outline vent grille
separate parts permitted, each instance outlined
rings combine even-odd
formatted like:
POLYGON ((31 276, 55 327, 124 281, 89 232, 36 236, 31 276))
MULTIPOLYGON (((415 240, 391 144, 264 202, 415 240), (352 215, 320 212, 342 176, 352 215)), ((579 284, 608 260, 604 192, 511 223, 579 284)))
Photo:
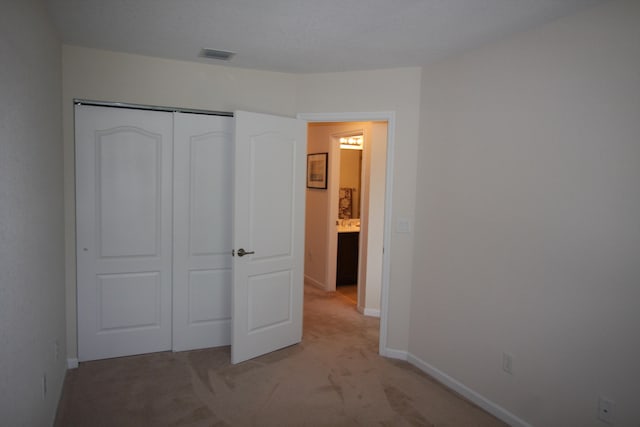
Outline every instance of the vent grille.
POLYGON ((211 59, 227 61, 231 59, 235 54, 234 52, 203 48, 200 52, 199 56, 204 58, 211 59))

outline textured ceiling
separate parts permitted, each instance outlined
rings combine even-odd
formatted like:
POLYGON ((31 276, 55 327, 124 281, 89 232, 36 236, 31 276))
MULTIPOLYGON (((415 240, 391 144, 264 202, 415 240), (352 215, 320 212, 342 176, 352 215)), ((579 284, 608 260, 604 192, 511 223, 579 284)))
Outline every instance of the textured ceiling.
POLYGON ((604 0, 189 0, 48 0, 49 9, 64 42, 68 44, 198 62, 213 62, 197 57, 202 47, 237 52, 232 61, 213 63, 238 67, 298 73, 342 71, 424 65, 439 59, 548 22, 604 0))

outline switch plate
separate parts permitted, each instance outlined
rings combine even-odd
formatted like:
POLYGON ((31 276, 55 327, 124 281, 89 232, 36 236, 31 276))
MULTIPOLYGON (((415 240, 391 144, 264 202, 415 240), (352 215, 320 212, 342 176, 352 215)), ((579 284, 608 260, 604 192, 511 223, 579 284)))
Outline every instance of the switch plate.
POLYGON ((411 229, 409 220, 405 218, 399 218, 397 222, 397 225, 396 229, 397 233, 410 233, 411 229))

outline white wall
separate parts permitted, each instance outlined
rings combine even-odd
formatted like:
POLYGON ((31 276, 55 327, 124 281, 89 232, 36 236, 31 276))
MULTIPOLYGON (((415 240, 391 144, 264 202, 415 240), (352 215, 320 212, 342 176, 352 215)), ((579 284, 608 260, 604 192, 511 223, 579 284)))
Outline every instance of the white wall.
POLYGON ((596 418, 599 393, 616 401, 616 426, 637 426, 640 421, 640 306, 640 1, 612 1, 530 32, 423 69, 422 110, 417 201, 417 215, 409 352, 419 360, 443 372, 527 422, 539 426, 603 426, 596 418), (513 377, 501 371, 502 351, 513 353, 513 377))
MULTIPOLYGON (((412 225, 414 216, 415 200, 415 188, 419 124, 421 68, 401 68, 396 69, 354 72, 312 74, 298 75, 297 108, 300 113, 351 112, 371 112, 394 111, 396 115, 395 140, 393 183, 392 216, 391 220, 394 225, 398 218, 406 218, 412 225)), ((406 351, 408 347, 409 315, 408 309, 411 296, 413 233, 394 233, 391 236, 390 258, 391 256, 387 344, 388 349, 406 351)))
POLYGON ((44 2, 33 0, 3 2, 0 10, 0 94, 0 424, 10 426, 41 426, 52 425, 66 369, 64 360, 65 334, 63 234, 63 170, 60 102, 61 90, 60 43, 45 9, 44 2), (47 395, 43 398, 43 374, 47 379, 47 395), (56 339, 60 347, 57 361, 55 351, 56 339))
POLYGON ((63 105, 65 177, 65 208, 66 264, 67 278, 66 282, 68 357, 75 358, 77 353, 75 237, 74 144, 73 115, 73 98, 202 109, 221 111, 245 110, 291 116, 295 116, 295 77, 289 74, 249 70, 156 58, 69 46, 63 46, 63 105))

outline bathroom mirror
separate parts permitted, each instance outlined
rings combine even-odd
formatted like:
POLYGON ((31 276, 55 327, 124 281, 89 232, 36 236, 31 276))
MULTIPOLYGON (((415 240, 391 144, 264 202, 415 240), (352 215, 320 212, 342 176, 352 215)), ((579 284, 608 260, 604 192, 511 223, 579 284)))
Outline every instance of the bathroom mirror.
POLYGON ((363 151, 360 149, 340 149, 340 180, 338 210, 338 219, 360 219, 361 181, 362 157, 363 151))

